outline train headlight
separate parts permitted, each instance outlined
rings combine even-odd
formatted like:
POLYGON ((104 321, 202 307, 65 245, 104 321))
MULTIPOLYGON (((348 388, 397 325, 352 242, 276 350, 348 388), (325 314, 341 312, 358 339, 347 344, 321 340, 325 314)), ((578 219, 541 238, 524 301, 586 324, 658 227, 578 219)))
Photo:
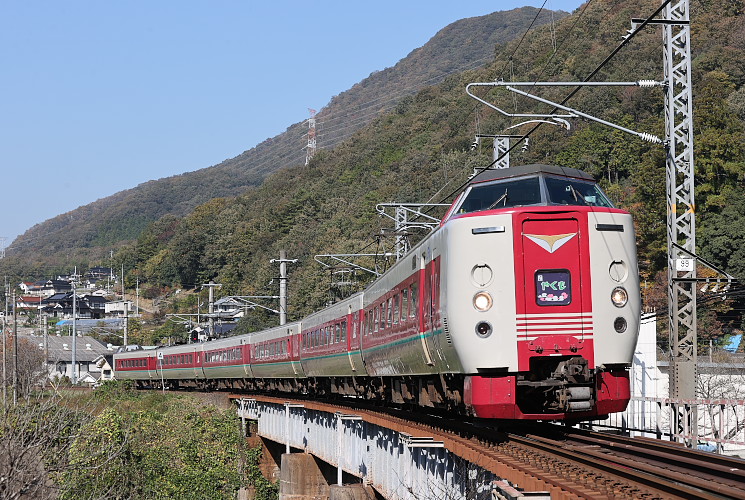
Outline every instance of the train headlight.
POLYGON ((628 301, 628 294, 626 290, 622 287, 617 287, 612 290, 611 296, 611 300, 614 305, 619 308, 625 306, 628 301))
POLYGON ((483 312, 488 311, 493 306, 493 300, 491 296, 488 292, 482 291, 475 294, 473 298, 473 305, 476 310, 483 312))

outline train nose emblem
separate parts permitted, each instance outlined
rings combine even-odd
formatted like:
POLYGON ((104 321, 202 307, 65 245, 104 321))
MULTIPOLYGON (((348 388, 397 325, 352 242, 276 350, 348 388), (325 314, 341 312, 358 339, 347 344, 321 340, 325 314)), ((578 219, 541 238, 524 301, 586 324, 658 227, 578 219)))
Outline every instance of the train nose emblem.
POLYGON ((524 234, 524 236, 537 244, 548 252, 553 253, 570 240, 578 233, 566 233, 568 234, 552 235, 542 235, 524 234))

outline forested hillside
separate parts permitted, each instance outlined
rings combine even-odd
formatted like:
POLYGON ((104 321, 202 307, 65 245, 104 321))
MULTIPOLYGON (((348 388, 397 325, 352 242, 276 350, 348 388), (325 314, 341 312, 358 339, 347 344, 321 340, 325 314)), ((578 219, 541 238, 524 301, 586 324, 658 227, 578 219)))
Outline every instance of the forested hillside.
MULTIPOLYGON (((329 300, 329 276, 313 258, 314 254, 371 251, 381 244, 374 238, 385 224, 374 212, 376 202, 446 201, 473 170, 490 162, 490 149, 468 150, 475 131, 496 134, 512 123, 482 106, 475 117, 475 102, 464 93, 466 83, 499 79, 581 81, 611 52, 627 29, 631 18, 649 16, 658 5, 651 1, 595 1, 557 24, 534 30, 524 40, 497 47, 496 60, 485 68, 451 75, 441 84, 423 89, 331 151, 323 151, 305 168, 287 168, 267 178, 264 184, 240 196, 211 200, 184 218, 169 217, 150 226, 135 243, 119 252, 117 260, 151 286, 194 285, 212 278, 223 284, 222 294, 273 294, 269 282, 277 271, 269 261, 283 249, 300 262, 291 269, 291 317, 299 317, 329 300)), ((745 206, 745 66, 745 20, 742 3, 692 2, 698 221, 700 253, 734 274, 745 277, 745 225, 740 207, 745 206)), ((615 202, 635 214, 643 279, 652 284, 665 265, 665 149, 601 125, 575 121, 571 130, 545 126, 532 135, 528 150, 512 152, 512 164, 543 162, 581 168, 600 178, 615 202)), ((620 90, 603 88, 581 90, 568 104, 632 129, 663 136, 663 102, 660 90, 631 87, 620 90)), ((649 29, 620 52, 594 79, 609 81, 662 79, 662 36, 658 29, 649 29)), ((646 305, 663 305, 664 287, 644 293, 646 305)), ((512 106, 528 106, 525 102, 514 102, 502 90, 489 97, 512 106)), ((570 89, 555 88, 544 94, 560 100, 570 89)), ((370 277, 358 276, 360 284, 370 277)))
MULTIPOLYGON (((103 263, 110 250, 136 238, 148 225, 166 215, 185 216, 197 206, 214 198, 235 196, 261 183, 266 176, 278 169, 303 166, 305 159, 303 143, 308 124, 298 123, 289 126, 286 132, 267 140, 238 156, 211 167, 168 178, 150 181, 134 188, 118 193, 36 225, 16 240, 8 250, 8 256, 16 256, 1 263, 7 274, 38 274, 37 269, 67 269, 72 266, 103 263)), ((395 105, 403 98, 426 86, 438 83, 448 74, 484 64, 492 59, 495 45, 506 42, 523 32, 532 23, 539 25, 564 17, 567 13, 543 11, 537 18, 538 9, 527 7, 458 21, 443 29, 424 46, 415 50, 394 67, 375 72, 351 89, 335 97, 318 115, 318 146, 322 149, 331 148, 395 105)))

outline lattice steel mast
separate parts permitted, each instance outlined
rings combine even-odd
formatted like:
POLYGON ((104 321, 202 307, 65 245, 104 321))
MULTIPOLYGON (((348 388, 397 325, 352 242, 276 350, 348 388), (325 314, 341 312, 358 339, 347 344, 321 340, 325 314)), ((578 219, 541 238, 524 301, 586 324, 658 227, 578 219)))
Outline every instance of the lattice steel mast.
MULTIPOLYGON (((664 53, 664 73, 667 84, 665 95, 665 117, 667 145, 666 169, 667 183, 668 301, 670 348, 670 397, 677 399, 694 399, 696 394, 697 330, 696 273, 696 261, 690 257, 695 255, 695 226, 693 128, 690 38, 689 0, 682 0, 677 2, 669 2, 665 8, 665 19, 659 22, 663 25, 664 53)), ((696 406, 679 405, 676 411, 677 429, 680 434, 696 435, 697 415, 696 406)))
POLYGON ((306 157, 305 164, 307 166, 315 154, 316 152, 316 110, 308 108, 310 115, 308 122, 309 127, 307 137, 306 157))

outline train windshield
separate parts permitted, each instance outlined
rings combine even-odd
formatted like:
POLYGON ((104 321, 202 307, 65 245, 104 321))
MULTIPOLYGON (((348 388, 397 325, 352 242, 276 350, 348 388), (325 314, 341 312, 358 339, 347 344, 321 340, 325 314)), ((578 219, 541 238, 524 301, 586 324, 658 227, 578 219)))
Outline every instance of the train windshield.
POLYGON ((556 177, 548 175, 538 175, 534 176, 501 180, 472 185, 465 195, 454 213, 461 214, 489 210, 532 205, 561 205, 614 207, 596 183, 568 177, 556 177))
POLYGON ((549 202, 550 204, 595 206, 613 208, 612 204, 606 197, 597 184, 582 181, 575 179, 546 176, 545 181, 549 202))
POLYGON ((542 204, 541 191, 538 176, 528 178, 475 185, 470 189, 458 210, 458 213, 465 213, 517 206, 542 204))

